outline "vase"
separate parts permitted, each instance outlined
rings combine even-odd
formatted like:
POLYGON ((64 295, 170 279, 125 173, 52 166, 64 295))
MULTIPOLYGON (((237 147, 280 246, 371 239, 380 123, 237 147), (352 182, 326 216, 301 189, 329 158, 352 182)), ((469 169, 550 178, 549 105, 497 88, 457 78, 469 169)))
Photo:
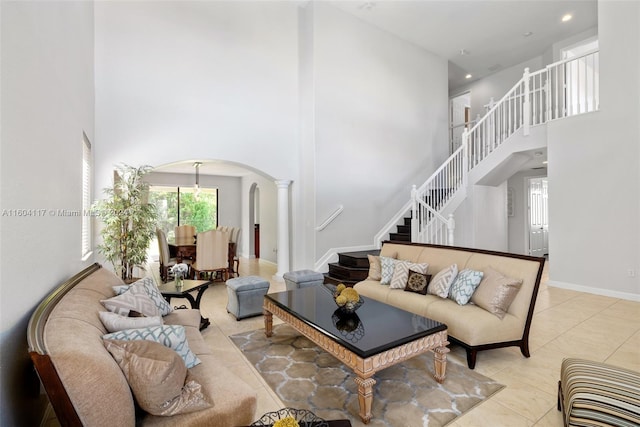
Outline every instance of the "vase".
POLYGON ((184 280, 181 274, 176 274, 175 277, 174 277, 176 290, 181 291, 183 287, 183 280, 184 280))

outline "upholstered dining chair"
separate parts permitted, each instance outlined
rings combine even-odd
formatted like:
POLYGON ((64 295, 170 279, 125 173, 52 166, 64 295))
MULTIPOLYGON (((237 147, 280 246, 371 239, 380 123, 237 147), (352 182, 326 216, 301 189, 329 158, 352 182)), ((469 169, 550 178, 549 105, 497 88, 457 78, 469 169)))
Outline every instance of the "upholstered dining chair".
POLYGON ((175 253, 172 253, 170 246, 167 241, 166 234, 160 228, 156 228, 156 234, 159 247, 159 263, 160 277, 163 282, 166 282, 168 278, 169 268, 176 264, 175 253))
POLYGON ((209 231, 198 233, 196 243, 196 260, 192 265, 192 270, 196 279, 202 274, 211 274, 213 280, 219 272, 223 281, 227 280, 229 276, 228 254, 229 240, 229 233, 217 230, 209 230, 209 231))
POLYGON ((196 234, 196 230, 194 226, 190 225, 183 225, 175 227, 175 245, 187 245, 194 244, 196 234))

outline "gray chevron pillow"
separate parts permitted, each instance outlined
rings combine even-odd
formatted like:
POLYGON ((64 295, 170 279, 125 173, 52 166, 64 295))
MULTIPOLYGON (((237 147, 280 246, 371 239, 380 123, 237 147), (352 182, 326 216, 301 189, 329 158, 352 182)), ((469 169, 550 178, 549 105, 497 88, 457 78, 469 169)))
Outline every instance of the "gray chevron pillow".
POLYGON ((431 281, 428 286, 427 291, 428 294, 436 295, 442 298, 448 298, 450 288, 458 272, 457 264, 453 264, 443 269, 436 274, 431 281))

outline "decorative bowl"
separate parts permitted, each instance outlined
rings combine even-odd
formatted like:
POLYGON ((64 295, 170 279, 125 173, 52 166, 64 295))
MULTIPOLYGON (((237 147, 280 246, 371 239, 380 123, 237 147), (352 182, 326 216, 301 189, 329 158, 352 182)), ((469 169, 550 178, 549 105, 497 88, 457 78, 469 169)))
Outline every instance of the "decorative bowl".
POLYGON ((302 427, 328 427, 328 423, 324 420, 316 416, 313 412, 304 409, 284 408, 277 411, 266 413, 261 418, 250 425, 250 427, 270 427, 277 421, 285 418, 289 416, 295 419, 296 422, 302 427))
POLYGON ((365 334, 364 326, 361 320, 356 313, 347 313, 338 309, 332 314, 332 320, 334 325, 340 334, 344 339, 354 343, 358 342, 365 334))
MULTIPOLYGON (((336 305, 338 306, 338 310, 345 313, 355 313, 358 308, 360 308, 364 302, 364 300, 360 296, 358 302, 348 302, 344 305, 343 306, 339 306, 336 301, 336 305)), ((334 303, 335 301, 335 296, 334 298, 334 303)))

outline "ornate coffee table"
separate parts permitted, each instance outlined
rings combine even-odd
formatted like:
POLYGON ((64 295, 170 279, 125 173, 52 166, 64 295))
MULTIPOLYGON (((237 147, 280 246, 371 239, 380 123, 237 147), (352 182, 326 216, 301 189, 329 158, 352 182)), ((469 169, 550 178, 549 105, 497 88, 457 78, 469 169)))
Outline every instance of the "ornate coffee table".
POLYGON ((273 314, 290 325, 354 371, 359 397, 360 416, 364 423, 368 423, 372 416, 373 387, 376 382, 372 377, 376 372, 428 351, 434 351, 434 378, 440 383, 444 381, 446 372, 446 354, 448 353, 447 326, 434 320, 408 312, 363 296, 365 302, 354 315, 344 315, 338 311, 330 290, 323 285, 283 292, 267 294, 264 298, 264 310, 265 332, 268 337, 273 335, 273 314))

